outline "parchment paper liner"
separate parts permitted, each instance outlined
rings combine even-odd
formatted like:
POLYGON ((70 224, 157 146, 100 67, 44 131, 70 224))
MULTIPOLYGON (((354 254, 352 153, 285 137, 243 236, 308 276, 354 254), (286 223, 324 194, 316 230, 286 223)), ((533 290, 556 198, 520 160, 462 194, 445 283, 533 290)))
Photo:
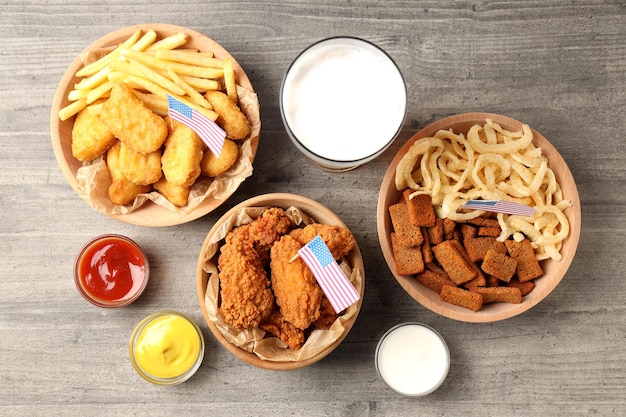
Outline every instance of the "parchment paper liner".
MULTIPOLYGON (((344 324, 358 312, 358 302, 348 307, 344 313, 333 324, 329 330, 316 329, 311 332, 303 346, 298 350, 291 350, 277 337, 265 337, 265 331, 257 328, 240 331, 226 324, 218 308, 219 280, 216 262, 219 249, 227 233, 234 227, 248 223, 260 216, 269 206, 263 207, 250 207, 244 208, 227 219, 211 238, 204 254, 204 264, 203 269, 208 275, 208 282, 205 294, 205 303, 209 318, 221 333, 230 343, 256 355, 262 359, 272 361, 297 361, 309 359, 322 351, 338 339, 346 330, 344 324)), ((358 292, 362 295, 362 271, 348 264, 347 259, 343 259, 338 263, 358 292)), ((293 223, 301 227, 316 222, 311 217, 299 209, 292 206, 284 211, 293 223)))
POLYGON ((251 133, 240 145, 240 154, 238 159, 229 170, 215 178, 210 178, 201 176, 191 188, 187 205, 182 207, 178 207, 169 202, 163 195, 156 191, 138 195, 131 205, 124 206, 116 205, 111 202, 108 196, 108 189, 111 183, 109 172, 104 159, 100 157, 92 161, 87 161, 77 170, 78 192, 93 208, 106 214, 128 214, 150 201, 171 211, 186 214, 193 210, 207 198, 212 197, 218 200, 224 200, 234 193, 239 186, 247 177, 251 176, 253 171, 252 162, 254 158, 251 139, 260 136, 260 115, 258 97, 255 93, 241 86, 237 86, 238 95, 241 109, 247 117, 251 128, 251 133))

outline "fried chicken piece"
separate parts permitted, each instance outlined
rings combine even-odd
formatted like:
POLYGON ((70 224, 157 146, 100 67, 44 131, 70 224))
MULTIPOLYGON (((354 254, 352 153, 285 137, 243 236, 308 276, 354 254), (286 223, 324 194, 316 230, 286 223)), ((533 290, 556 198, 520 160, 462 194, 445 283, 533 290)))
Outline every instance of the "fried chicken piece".
POLYGON ((214 111, 218 113, 217 123, 221 126, 226 133, 227 138, 234 140, 238 140, 246 138, 250 133, 250 128, 249 123, 245 115, 233 101, 223 92, 215 90, 206 92, 205 97, 213 107, 214 111))
POLYGON ((321 301, 320 308, 320 315, 318 319, 314 321, 314 325, 319 328, 324 330, 328 330, 339 316, 335 311, 327 297, 323 296, 321 301))
POLYGON ((168 134, 168 129, 164 119, 151 111, 145 105, 134 93, 132 89, 122 82, 115 84, 112 88, 110 98, 104 102, 100 116, 101 120, 117 138, 136 151, 142 153, 150 153, 160 149, 168 134))
POLYGON ((220 297, 221 301, 219 309, 224 317, 225 322, 234 327, 240 329, 245 328, 258 327, 262 320, 271 314, 274 303, 274 297, 270 288, 270 283, 260 258, 253 246, 253 240, 250 236, 248 224, 235 229, 227 235, 225 244, 221 247, 218 261, 220 288, 220 297))
POLYGON ((277 337, 293 350, 298 350, 304 345, 305 339, 304 330, 298 328, 291 323, 285 320, 279 309, 275 308, 272 312, 269 317, 262 322, 260 326, 261 329, 277 337))
POLYGON ((161 158, 161 150, 145 154, 135 151, 123 142, 121 142, 119 153, 119 165, 124 176, 130 181, 139 185, 149 185, 155 183, 162 177, 161 158))
POLYGON ((335 259, 339 259, 347 254, 356 245, 356 241, 351 232, 347 229, 342 227, 323 224, 310 224, 303 228, 294 230, 289 234, 302 245, 306 245, 308 243, 318 235, 323 239, 335 259))
POLYGON ((77 114, 72 130, 71 141, 72 155, 80 161, 92 160, 106 152, 109 147, 116 143, 117 139, 104 123, 103 124, 98 115, 92 114, 89 108, 85 108, 77 114))
POLYGON ((250 237, 253 239, 253 245, 264 265, 269 261, 269 253, 272 246, 277 241, 291 229, 292 225, 291 220, 288 218, 283 209, 274 207, 268 209, 258 218, 248 224, 250 237))
POLYGON ((320 317, 320 304, 323 293, 311 271, 301 258, 292 259, 298 252, 302 245, 290 235, 285 235, 272 246, 270 254, 271 263, 272 287, 277 303, 284 318, 298 328, 304 330, 320 317))
POLYGON ((168 181, 164 175, 157 182, 153 184, 154 189, 164 196, 167 200, 176 206, 181 207, 187 205, 188 199, 190 192, 190 187, 181 185, 174 184, 168 181))
POLYGON ((197 178, 201 173, 201 168, 200 164, 202 160, 204 152, 203 151, 204 145, 202 141, 192 129, 184 125, 177 123, 166 139, 162 156, 161 161, 163 173, 169 183, 176 185, 188 187, 194 184, 197 178))
POLYGON ((123 174, 119 164, 119 154, 121 146, 121 142, 118 141, 106 151, 106 162, 112 181, 108 191, 109 198, 114 204, 123 205, 127 205, 133 202, 138 195, 149 192, 151 188, 149 185, 138 185, 128 180, 123 174))

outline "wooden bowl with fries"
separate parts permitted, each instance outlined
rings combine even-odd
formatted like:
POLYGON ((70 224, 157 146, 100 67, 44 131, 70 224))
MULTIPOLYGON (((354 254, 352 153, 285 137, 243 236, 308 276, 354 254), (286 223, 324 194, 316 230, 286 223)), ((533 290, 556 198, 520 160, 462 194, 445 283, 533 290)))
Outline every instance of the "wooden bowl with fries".
POLYGON ((516 120, 505 116, 487 113, 465 113, 444 118, 425 127, 408 140, 393 159, 383 179, 377 205, 377 228, 383 255, 396 280, 421 305, 442 316, 465 322, 492 322, 513 317, 530 309, 550 294, 564 277, 575 255, 580 235, 581 217, 580 200, 574 179, 565 161, 549 141, 538 132, 516 120), (398 242, 398 236, 391 237, 402 229, 401 215, 395 214, 393 223, 390 207, 398 203, 411 207, 403 193, 406 188, 411 188, 409 201, 421 193, 427 207, 432 205, 436 218, 454 217, 456 221, 447 223, 455 227, 445 239, 456 240, 457 252, 449 253, 439 249, 437 254, 433 249, 442 239, 434 232, 439 226, 418 226, 427 242, 417 247, 425 273, 403 271, 402 247, 412 245, 398 242), (486 257, 468 256, 469 235, 463 235, 458 229, 471 230, 475 238, 478 227, 459 226, 477 215, 497 221, 495 234, 483 229, 485 236, 489 233, 503 251, 504 259, 511 269, 509 274, 498 279, 492 277, 486 257), (510 172, 528 173, 528 182, 537 175, 538 194, 525 198, 524 205, 539 210, 530 217, 464 209, 459 208, 468 200, 520 201, 495 192, 514 189, 521 193, 528 184, 516 177, 497 177, 500 173, 508 170, 511 165, 510 172), (531 261, 536 258, 543 274, 533 279, 522 278, 531 282, 518 292, 512 288, 522 273, 516 266, 526 261, 513 255, 504 240, 532 241, 531 261), (475 276, 484 275, 486 282, 456 280, 457 270, 442 268, 442 263, 449 263, 449 258, 460 259, 475 276), (504 136, 514 137, 510 152, 504 144, 498 156, 482 156, 490 152, 478 142, 491 143, 485 136, 502 141, 504 136), (494 302, 486 292, 516 293, 508 302, 494 302), (471 153, 474 162, 466 177, 462 171, 470 162, 458 163, 466 158, 469 162, 471 153), (550 220, 543 221, 544 212, 550 210, 550 220), (547 160, 547 169, 541 164, 542 154, 547 160), (480 289, 476 287, 497 287, 506 289, 480 289), (549 183, 554 186, 549 191, 544 191, 549 183), (485 161, 492 161, 494 165, 489 168, 485 161), (481 151, 467 152, 477 146, 481 151), (483 186, 494 193, 479 190, 483 186), (492 131, 487 125, 501 128, 492 131), (550 177, 546 170, 552 170, 554 176, 550 177), (551 198, 554 204, 544 203, 551 198), (526 145, 516 140, 527 140, 526 145), (433 279, 432 271, 439 274, 433 279), (492 137, 487 132, 496 132, 492 137))
POLYGON ((185 223, 206 215, 226 201, 252 172, 252 166, 258 147, 260 124, 258 100, 247 75, 230 53, 209 37, 190 29, 168 24, 155 23, 126 27, 108 34, 92 43, 72 62, 59 83, 52 103, 50 124, 53 149, 63 175, 78 194, 96 210, 120 221, 134 225, 160 227, 185 223), (201 175, 191 185, 184 184, 188 189, 176 203, 147 184, 131 203, 123 205, 112 203, 108 196, 107 188, 112 182, 105 162, 106 152, 95 159, 82 162, 75 157, 72 148, 72 131, 76 119, 75 114, 89 102, 97 109, 98 98, 106 98, 111 90, 107 83, 122 82, 132 88, 148 109, 165 119, 168 111, 167 103, 170 93, 193 109, 219 123, 217 109, 205 104, 205 92, 217 88, 234 101, 246 117, 250 128, 248 135, 235 141, 237 145, 228 170, 215 176, 201 175), (95 73, 82 76, 80 72, 90 62, 116 54, 130 60, 118 59, 115 63, 95 73), (205 71, 196 76, 179 69, 183 66, 209 66, 214 64, 221 69, 205 71), (180 67, 150 67, 157 53, 180 67), (184 57, 173 58, 171 51, 175 53, 193 52, 184 57), (169 79, 169 83, 153 77, 155 73, 169 79), (137 69, 148 68, 148 73, 136 73, 137 69), (105 77, 98 82, 99 74, 105 77))
MULTIPOLYGON (((260 368, 272 370, 292 370, 302 368, 313 364, 330 354, 346 337, 356 320, 362 305, 365 283, 364 263, 357 243, 349 246, 349 251, 338 262, 345 275, 349 278, 360 297, 337 316, 332 312, 328 318, 319 321, 315 320, 303 333, 305 339, 299 339, 297 347, 280 341, 281 336, 262 330, 264 319, 259 327, 240 329, 232 326, 222 313, 221 307, 224 303, 218 269, 218 259, 223 252, 225 238, 235 227, 249 224, 272 210, 282 209, 289 218, 293 229, 300 229, 312 223, 348 229, 344 222, 328 208, 313 200, 302 196, 285 193, 273 193, 254 197, 243 202, 232 208, 219 219, 208 233, 199 255, 196 273, 196 280, 198 299, 205 319, 213 335, 227 350, 246 363, 260 368), (321 321, 327 322, 320 325, 321 321)), ((284 251, 279 257, 292 263, 291 252, 284 251)), ((315 299, 315 289, 306 290, 309 300, 315 299)), ((343 241, 335 240, 336 244, 345 245, 343 241)), ((271 233, 260 232, 267 238, 271 233)), ((238 265, 243 262, 237 261, 231 265, 238 265)), ((328 312, 322 305, 319 310, 328 312)), ((261 226, 255 227, 253 230, 261 230, 261 226)), ((277 311, 278 307, 274 304, 273 311, 277 311)), ((220 260, 227 263, 230 258, 229 258, 220 260)))

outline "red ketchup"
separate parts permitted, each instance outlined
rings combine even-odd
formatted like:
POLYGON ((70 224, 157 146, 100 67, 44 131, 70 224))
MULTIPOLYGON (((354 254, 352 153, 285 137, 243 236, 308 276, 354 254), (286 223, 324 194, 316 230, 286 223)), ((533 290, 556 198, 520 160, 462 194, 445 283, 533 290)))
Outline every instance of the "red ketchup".
POLYGON ((126 237, 118 235, 105 235, 92 240, 81 251, 76 261, 75 268, 75 277, 78 289, 85 298, 92 303, 101 307, 117 307, 128 305, 138 297, 145 287, 148 279, 148 264, 144 253, 136 243, 126 237))

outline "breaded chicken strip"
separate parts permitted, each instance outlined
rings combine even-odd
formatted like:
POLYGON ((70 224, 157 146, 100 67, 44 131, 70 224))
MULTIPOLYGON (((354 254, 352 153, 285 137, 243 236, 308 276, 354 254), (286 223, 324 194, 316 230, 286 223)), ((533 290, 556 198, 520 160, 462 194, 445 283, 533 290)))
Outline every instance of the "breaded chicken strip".
POLYGON ((77 114, 72 130, 72 141, 71 146, 73 156, 80 161, 86 161, 94 159, 106 152, 108 148, 114 144, 117 140, 113 134, 105 124, 100 120, 99 116, 91 113, 89 108, 85 108, 77 114))
POLYGON ((117 83, 112 87, 110 98, 103 104, 100 118, 116 137, 128 146, 140 153, 150 153, 160 149, 168 134, 168 128, 163 118, 150 111, 125 83, 117 83))
POLYGON ((352 234, 348 229, 337 226, 333 226, 324 224, 311 224, 301 229, 295 229, 289 234, 302 245, 306 245, 308 243, 318 235, 323 239, 335 259, 339 259, 347 254, 356 245, 356 241, 352 234))
POLYGON ((112 182, 108 190, 109 199, 115 204, 120 205, 127 205, 133 202, 138 195, 149 192, 151 188, 149 185, 138 185, 128 180, 122 173, 119 163, 119 153, 121 145, 121 142, 117 141, 114 145, 109 148, 106 155, 106 162, 112 181, 112 182))
POLYGON ((217 121, 217 122, 226 133, 227 137, 234 140, 245 139, 250 133, 250 128, 249 123, 246 117, 233 101, 223 92, 215 90, 216 91, 208 91, 205 95, 206 99, 213 106, 213 110, 219 115, 217 121))
POLYGON ((272 246, 270 254, 271 262, 272 287, 276 300, 281 312, 285 319, 299 329, 307 329, 320 315, 320 305, 323 293, 310 269, 301 258, 292 259, 303 245, 289 235, 285 235, 272 246))
POLYGON ((291 229, 292 224, 282 208, 273 207, 268 209, 259 217, 252 222, 248 224, 250 236, 253 238, 253 246, 260 258, 264 266, 268 266, 271 246, 276 242, 291 229))
POLYGON ((298 328, 291 323, 285 320, 279 309, 274 309, 268 318, 263 321, 260 326, 261 329, 277 337, 293 350, 298 350, 304 345, 305 339, 304 330, 298 328))
POLYGON ((201 173, 200 163, 203 157, 203 152, 204 144, 195 132, 190 128, 182 124, 176 123, 165 141, 165 145, 161 161, 163 173, 170 183, 181 186, 191 186, 201 173))

